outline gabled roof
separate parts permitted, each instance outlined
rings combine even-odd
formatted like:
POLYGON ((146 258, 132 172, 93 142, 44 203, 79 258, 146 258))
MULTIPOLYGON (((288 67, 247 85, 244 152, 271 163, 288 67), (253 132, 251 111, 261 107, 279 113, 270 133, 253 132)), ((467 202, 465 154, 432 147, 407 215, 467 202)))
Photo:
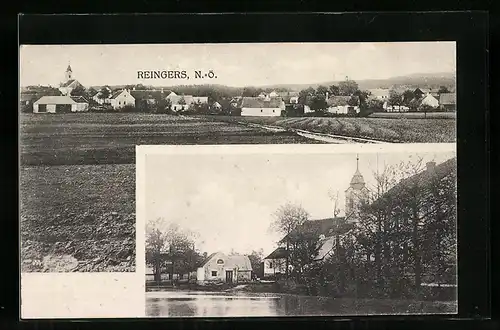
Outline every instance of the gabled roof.
POLYGON ((442 93, 441 95, 440 93, 439 103, 443 105, 452 105, 456 104, 456 93, 442 93))
POLYGON ((228 256, 221 252, 215 252, 208 256, 203 262, 201 266, 201 267, 205 267, 208 263, 211 260, 217 255, 221 255, 225 260, 224 268, 237 268, 242 271, 246 271, 247 270, 251 271, 252 269, 251 263, 249 258, 247 257, 249 256, 239 255, 230 255, 228 256))
POLYGON ((204 97, 188 95, 168 95, 168 99, 173 103, 171 104, 179 104, 180 100, 183 99, 186 105, 190 105, 190 104, 199 102, 202 103, 208 103, 208 97, 204 97))
POLYGON ((74 79, 71 79, 67 81, 63 83, 62 83, 60 87, 76 87, 77 85, 81 85, 78 81, 74 79))
POLYGON ((69 96, 44 96, 35 102, 35 104, 73 104, 77 103, 69 96))
POLYGON ((268 100, 258 97, 243 97, 241 107, 244 108, 279 108, 281 105, 282 100, 281 97, 272 97, 268 100))
POLYGON ((374 98, 375 97, 389 97, 390 90, 387 88, 377 88, 373 89, 370 89, 368 90, 374 98))
POLYGON ((281 247, 279 247, 276 249, 270 254, 266 257, 263 259, 281 259, 286 257, 286 252, 285 248, 281 247))
MULTIPOLYGON (((350 229, 352 225, 346 223, 344 217, 338 217, 336 218, 330 218, 314 220, 309 220, 292 232, 291 235, 298 233, 312 233, 316 235, 325 235, 325 237, 329 237, 335 234, 342 234, 346 232, 350 229)), ((288 235, 279 242, 283 243, 288 235)))
POLYGON ((74 101, 78 103, 88 103, 89 101, 83 96, 70 96, 70 98, 74 101))
POLYGON ((415 184, 421 187, 427 186, 431 183, 431 179, 441 179, 455 170, 456 170, 457 162, 456 156, 440 164, 436 165, 432 171, 425 170, 399 182, 371 204, 375 205, 381 203, 387 198, 391 196, 400 195, 406 185, 411 184, 415 184))
POLYGON ((352 98, 349 96, 331 96, 333 97, 329 97, 326 102, 329 107, 343 106, 347 106, 349 101, 352 98))

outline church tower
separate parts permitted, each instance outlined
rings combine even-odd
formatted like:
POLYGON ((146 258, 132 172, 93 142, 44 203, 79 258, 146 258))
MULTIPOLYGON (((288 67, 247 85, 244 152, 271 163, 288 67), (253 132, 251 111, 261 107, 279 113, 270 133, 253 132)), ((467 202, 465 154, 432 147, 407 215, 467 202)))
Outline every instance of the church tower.
POLYGON ((68 66, 66 70, 65 76, 65 80, 68 81, 72 79, 72 70, 70 65, 68 63, 68 66))
POLYGON ((359 209, 363 201, 368 201, 369 195, 369 191, 366 185, 363 177, 359 170, 359 158, 357 155, 356 162, 356 170, 351 180, 349 188, 345 191, 346 199, 345 211, 346 217, 348 221, 356 221, 359 213, 359 209))

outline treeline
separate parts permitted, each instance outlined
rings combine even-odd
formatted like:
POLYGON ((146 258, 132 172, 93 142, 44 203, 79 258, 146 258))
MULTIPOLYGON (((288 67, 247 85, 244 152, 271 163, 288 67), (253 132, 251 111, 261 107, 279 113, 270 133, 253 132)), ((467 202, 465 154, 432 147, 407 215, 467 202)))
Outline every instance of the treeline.
POLYGON ((436 171, 434 176, 421 171, 421 161, 401 164, 397 167, 386 167, 382 173, 375 175, 377 193, 360 207, 356 215, 357 222, 352 224, 340 218, 332 238, 334 242, 330 255, 322 260, 316 260, 321 246, 319 232, 307 229, 308 212, 298 206, 286 205, 279 210, 274 225, 285 237, 281 243, 287 252, 285 270, 285 287, 290 287, 290 279, 294 286, 302 287, 308 294, 341 297, 451 300, 456 299, 457 248, 456 187, 456 163, 448 162, 445 170, 436 171), (433 291, 433 287, 423 284, 435 283, 451 285, 439 291, 433 291))

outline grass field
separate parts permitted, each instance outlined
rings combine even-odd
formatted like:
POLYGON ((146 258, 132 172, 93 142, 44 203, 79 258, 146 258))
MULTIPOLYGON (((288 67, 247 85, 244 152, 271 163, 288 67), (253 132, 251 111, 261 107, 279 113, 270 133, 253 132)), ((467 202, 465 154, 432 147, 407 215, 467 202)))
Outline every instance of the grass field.
POLYGON ((208 122, 198 119, 164 115, 132 114, 106 114, 85 113, 45 115, 23 114, 20 119, 21 147, 20 199, 21 203, 21 243, 22 271, 135 271, 135 144, 197 144, 310 143, 314 142, 287 132, 275 133, 230 123, 208 122))
POLYGON ((456 112, 431 112, 427 113, 417 112, 404 112, 400 113, 396 112, 377 112, 372 114, 368 117, 373 118, 387 118, 392 119, 396 118, 417 119, 456 119, 456 112))
POLYGON ((217 117, 217 120, 228 122, 245 122, 266 125, 273 125, 291 129, 300 129, 314 132, 377 140, 396 143, 451 143, 456 142, 456 121, 448 119, 431 119, 387 118, 353 118, 297 117, 293 118, 273 117, 217 117))

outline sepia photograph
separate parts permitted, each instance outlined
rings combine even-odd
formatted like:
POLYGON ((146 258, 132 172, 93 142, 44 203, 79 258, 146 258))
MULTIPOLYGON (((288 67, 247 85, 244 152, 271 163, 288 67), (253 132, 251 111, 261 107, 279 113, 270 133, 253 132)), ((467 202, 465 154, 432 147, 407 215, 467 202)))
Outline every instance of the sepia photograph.
POLYGON ((394 42, 376 43, 354 42, 345 43, 150 44, 21 45, 19 53, 20 69, 19 119, 20 131, 20 216, 21 272, 136 272, 135 145, 294 144, 339 144, 456 143, 456 67, 455 42, 394 42))
POLYGON ((138 146, 137 178, 142 182, 137 192, 138 224, 145 227, 145 301, 147 317, 234 317, 453 314, 457 312, 457 176, 456 149, 454 144, 417 145, 381 146, 374 145, 342 146, 315 145, 219 146, 138 146))

